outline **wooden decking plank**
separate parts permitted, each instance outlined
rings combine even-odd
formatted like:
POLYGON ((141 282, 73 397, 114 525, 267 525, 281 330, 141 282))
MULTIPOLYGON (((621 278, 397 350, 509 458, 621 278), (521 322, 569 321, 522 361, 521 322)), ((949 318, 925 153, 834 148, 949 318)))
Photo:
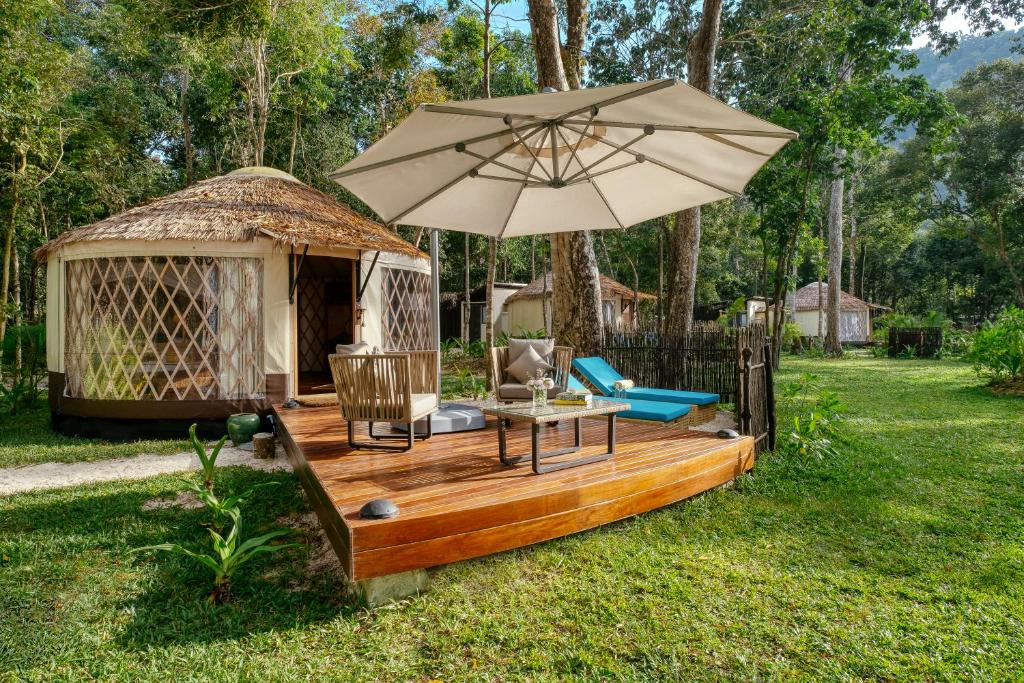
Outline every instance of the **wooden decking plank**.
MULTIPOLYGON (((618 425, 617 457, 607 461, 535 476, 527 461, 508 468, 498 463, 496 423, 491 421, 484 431, 437 435, 406 453, 383 453, 347 448, 344 424, 334 407, 277 411, 283 443, 332 543, 350 577, 357 580, 479 556, 556 537, 626 517, 685 498, 727 481, 753 465, 753 441, 748 437, 732 442, 673 426, 631 423, 618 425), (400 505, 401 515, 388 521, 359 519, 358 508, 374 497, 387 497, 400 505)), ((574 457, 605 450, 606 421, 584 421, 584 449, 574 457)), ((530 431, 525 427, 509 431, 509 452, 528 453, 530 431)), ((543 449, 571 439, 572 424, 565 421, 545 436, 543 449)))
POLYGON ((419 542, 356 553, 354 557, 355 573, 361 577, 381 576, 423 566, 424 557, 438 565, 487 555, 548 540, 616 521, 682 500, 727 482, 739 474, 735 465, 723 464, 715 468, 703 471, 687 479, 653 490, 636 492, 601 504, 578 508, 548 516, 457 535, 445 536, 419 542))

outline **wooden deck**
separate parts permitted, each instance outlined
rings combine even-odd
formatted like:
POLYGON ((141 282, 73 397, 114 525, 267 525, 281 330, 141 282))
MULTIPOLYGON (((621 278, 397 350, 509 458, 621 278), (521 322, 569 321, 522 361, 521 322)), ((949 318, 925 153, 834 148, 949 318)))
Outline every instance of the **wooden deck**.
MULTIPOLYGON (((287 409, 277 406, 278 431, 292 463, 350 579, 360 580, 487 555, 588 529, 673 503, 725 483, 753 466, 753 439, 721 440, 710 434, 676 427, 619 421, 617 454, 612 460, 540 475, 533 474, 529 462, 507 467, 498 462, 496 422, 490 419, 485 430, 437 435, 403 454, 348 449, 344 425, 336 407, 287 409), (372 498, 388 498, 400 506, 400 515, 388 520, 362 520, 357 513, 363 504, 372 498)), ((583 450, 571 458, 604 451, 607 420, 583 420, 583 450)), ((572 442, 572 424, 563 422, 542 432, 542 449, 572 442)), ((529 453, 529 425, 517 422, 508 430, 510 454, 529 453)))

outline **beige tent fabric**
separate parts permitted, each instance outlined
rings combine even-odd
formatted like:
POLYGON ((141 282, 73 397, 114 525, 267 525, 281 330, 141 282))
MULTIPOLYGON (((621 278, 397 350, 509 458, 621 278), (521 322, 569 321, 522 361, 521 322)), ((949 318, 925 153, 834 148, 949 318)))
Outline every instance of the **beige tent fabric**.
POLYGON ((331 176, 374 209, 387 222, 458 230, 502 237, 578 230, 624 227, 682 209, 739 194, 756 171, 796 133, 733 108, 678 81, 672 79, 581 90, 423 106, 388 135, 331 176))

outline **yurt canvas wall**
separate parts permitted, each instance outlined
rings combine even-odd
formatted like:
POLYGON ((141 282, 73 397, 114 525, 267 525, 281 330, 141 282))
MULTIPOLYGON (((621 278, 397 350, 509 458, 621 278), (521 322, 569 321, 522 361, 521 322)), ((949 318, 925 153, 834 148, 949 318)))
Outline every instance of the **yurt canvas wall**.
POLYGON ((267 239, 251 243, 114 242, 69 244, 48 257, 47 358, 50 373, 51 407, 57 412, 83 416, 158 419, 218 417, 243 410, 262 410, 299 392, 300 291, 292 291, 292 282, 316 257, 350 265, 360 258, 353 290, 362 287, 361 313, 353 316, 353 340, 388 350, 431 347, 429 267, 428 260, 383 252, 359 252, 354 250, 314 248, 293 255, 267 239))

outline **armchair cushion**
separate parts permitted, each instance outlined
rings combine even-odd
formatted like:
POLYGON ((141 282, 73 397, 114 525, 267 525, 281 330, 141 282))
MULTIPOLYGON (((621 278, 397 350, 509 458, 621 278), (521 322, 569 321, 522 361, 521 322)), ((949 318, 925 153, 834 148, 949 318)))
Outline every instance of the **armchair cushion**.
POLYGON ((548 363, 542 355, 533 347, 527 346, 521 352, 517 358, 506 367, 506 374, 508 378, 513 379, 520 384, 524 384, 530 379, 536 377, 536 370, 541 370, 546 373, 554 370, 554 367, 548 363))
POLYGON ((345 356, 369 354, 372 348, 364 342, 358 342, 351 344, 338 344, 336 347, 336 354, 345 356))
POLYGON ((411 408, 412 418, 415 420, 434 412, 437 408, 437 395, 432 393, 414 393, 412 396, 412 404, 411 408))
POLYGON ((526 349, 531 348, 546 362, 550 362, 554 349, 555 343, 555 339, 522 339, 510 338, 508 344, 508 361, 509 365, 514 363, 526 349))

